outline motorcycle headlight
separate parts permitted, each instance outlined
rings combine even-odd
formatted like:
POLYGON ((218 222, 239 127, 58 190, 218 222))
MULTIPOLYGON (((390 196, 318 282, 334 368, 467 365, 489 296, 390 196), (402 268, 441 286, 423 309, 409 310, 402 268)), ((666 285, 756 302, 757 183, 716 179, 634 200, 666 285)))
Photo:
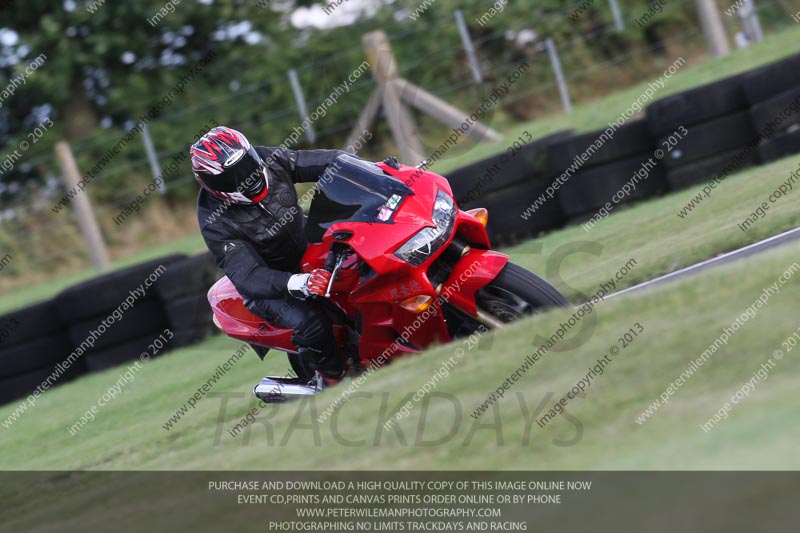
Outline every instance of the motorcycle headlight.
POLYGON ((432 220, 436 226, 423 229, 410 238, 402 247, 395 252, 396 256, 414 266, 419 266, 424 262, 446 242, 452 232, 457 213, 453 199, 443 191, 438 190, 432 214, 432 220))

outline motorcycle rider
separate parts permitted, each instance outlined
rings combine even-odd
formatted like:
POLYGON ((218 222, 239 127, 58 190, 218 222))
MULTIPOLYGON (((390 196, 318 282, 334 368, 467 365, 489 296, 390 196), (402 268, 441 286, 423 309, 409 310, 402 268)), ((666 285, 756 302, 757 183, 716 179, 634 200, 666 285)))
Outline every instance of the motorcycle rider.
POLYGON ((337 355, 331 320, 321 303, 309 297, 324 295, 332 274, 321 268, 306 274, 300 272, 300 261, 308 245, 304 230, 305 221, 294 186, 295 183, 316 182, 344 151, 334 150, 291 150, 281 147, 254 147, 242 133, 227 127, 214 127, 190 148, 192 169, 201 187, 197 206, 198 220, 203 238, 216 261, 242 296, 245 304, 253 313, 274 324, 295 330, 291 339, 304 363, 316 373, 318 387, 338 381, 344 374, 341 358, 337 355))

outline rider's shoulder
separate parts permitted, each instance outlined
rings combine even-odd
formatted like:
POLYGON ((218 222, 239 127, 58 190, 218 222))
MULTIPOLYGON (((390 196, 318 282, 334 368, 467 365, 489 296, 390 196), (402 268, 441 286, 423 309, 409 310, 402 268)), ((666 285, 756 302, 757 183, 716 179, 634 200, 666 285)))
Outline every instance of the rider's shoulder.
POLYGON ((293 170, 296 165, 297 159, 297 152, 281 146, 276 147, 262 146, 255 147, 258 154, 268 167, 279 167, 289 171, 293 170))

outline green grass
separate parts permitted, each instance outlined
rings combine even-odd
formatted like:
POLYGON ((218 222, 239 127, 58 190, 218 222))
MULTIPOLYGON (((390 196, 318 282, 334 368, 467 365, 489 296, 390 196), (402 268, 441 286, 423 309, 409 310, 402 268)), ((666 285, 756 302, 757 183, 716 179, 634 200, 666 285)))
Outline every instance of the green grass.
MULTIPOLYGON (((297 422, 311 424, 311 405, 270 406, 262 412, 270 425, 256 424, 251 434, 231 438, 227 433, 250 409, 252 384, 263 374, 287 372, 284 356, 273 352, 263 366, 250 353, 216 385, 214 392, 232 395, 223 414, 221 398, 204 398, 169 432, 161 427, 241 344, 221 337, 148 363, 118 399, 102 409, 96 419, 72 438, 66 429, 118 379, 122 368, 88 376, 50 391, 10 429, 3 428, 2 469, 245 469, 388 468, 393 469, 636 468, 798 468, 794 444, 798 435, 793 392, 798 384, 796 365, 790 357, 714 431, 705 435, 699 427, 800 324, 796 320, 797 283, 788 284, 765 308, 650 421, 640 427, 633 420, 683 369, 688 361, 698 356, 799 254, 797 245, 740 262, 652 292, 613 299, 598 306, 596 328, 588 343, 577 350, 549 353, 499 404, 504 444, 498 445, 496 431, 484 428, 468 438, 473 420, 468 415, 530 352, 536 334, 549 335, 570 315, 560 311, 530 319, 497 333, 489 350, 472 350, 435 390, 456 396, 463 412, 454 437, 440 446, 414 446, 420 415, 427 412, 423 442, 443 435, 454 422, 446 400, 436 395, 427 410, 420 405, 399 425, 408 442, 378 428, 379 410, 398 407, 406 394, 416 391, 454 352, 455 346, 438 347, 421 356, 400 361, 371 377, 360 391, 374 396, 346 403, 336 421, 286 432, 297 422), (566 447, 553 445, 553 439, 568 440, 576 436, 576 422, 560 418, 541 430, 534 424, 525 442, 524 413, 516 393, 523 393, 527 412, 534 412, 547 393, 562 396, 635 321, 645 326, 645 334, 592 386, 587 397, 567 406, 583 427, 580 443, 566 447), (367 439, 364 446, 347 446, 342 439, 367 439)), ((621 283, 625 286, 797 225, 799 214, 795 198, 784 199, 747 235, 734 225, 780 182, 795 163, 787 160, 731 177, 685 222, 674 214, 696 191, 687 191, 635 206, 605 219, 587 236, 581 228, 569 228, 509 251, 515 261, 546 274, 547 256, 570 243, 592 240, 604 247, 599 256, 572 254, 562 263, 563 290, 576 302, 581 292, 591 294, 632 256, 640 262, 621 283), (540 243, 545 253, 531 252, 540 243)), ((340 394, 335 389, 315 400, 319 413, 340 394)), ((0 421, 5 420, 16 404, 0 408, 0 421)))
MULTIPOLYGON (((407 443, 378 426, 382 403, 397 407, 405 395, 418 389, 454 352, 454 346, 442 346, 419 357, 405 359, 372 376, 359 391, 372 398, 357 398, 344 405, 335 423, 312 424, 312 403, 268 407, 258 415, 269 419, 271 439, 264 424, 255 424, 252 433, 232 438, 227 433, 248 410, 252 383, 260 371, 284 372, 284 358, 273 355, 264 369, 249 355, 221 380, 215 391, 231 396, 223 417, 220 398, 205 398, 170 432, 161 426, 239 345, 223 337, 148 363, 119 398, 102 409, 95 420, 72 438, 65 429, 118 379, 121 369, 95 374, 47 393, 10 429, 4 429, 1 469, 349 469, 777 469, 800 467, 795 445, 800 434, 794 396, 800 381, 797 358, 787 356, 764 382, 713 431, 706 434, 699 428, 800 325, 794 312, 800 291, 796 282, 785 285, 756 316, 643 426, 633 420, 695 358, 797 258, 800 247, 793 246, 713 271, 676 285, 604 302, 596 310, 596 328, 588 343, 579 349, 546 355, 481 422, 501 425, 469 435, 474 423, 468 414, 530 354, 534 334, 553 332, 569 313, 558 311, 520 323, 495 336, 490 350, 473 349, 435 390, 455 397, 463 410, 457 418, 449 401, 434 395, 428 409, 419 405, 398 425, 407 443), (518 392, 530 414, 549 393, 562 397, 636 321, 646 329, 593 384, 585 398, 573 400, 566 408, 580 423, 559 417, 542 430, 534 424, 526 441, 524 416, 518 392), (424 439, 435 440, 454 428, 455 436, 438 446, 415 445, 421 414, 425 413, 424 439), (555 446, 552 441, 576 439, 580 425, 580 439, 574 446, 555 446), (342 439, 366 441, 362 446, 347 446, 342 439)), ((315 400, 316 412, 322 412, 340 393, 334 389, 315 400)), ((0 412, 3 420, 12 409, 5 407, 0 412)))

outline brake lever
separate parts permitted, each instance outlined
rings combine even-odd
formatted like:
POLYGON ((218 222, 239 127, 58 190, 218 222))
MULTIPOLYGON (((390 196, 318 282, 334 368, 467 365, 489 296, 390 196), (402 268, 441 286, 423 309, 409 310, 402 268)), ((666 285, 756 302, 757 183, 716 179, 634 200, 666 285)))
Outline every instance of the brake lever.
POLYGON ((330 297, 332 287, 337 273, 343 263, 346 255, 342 253, 338 255, 335 265, 331 273, 331 277, 326 291, 325 297, 328 298, 330 297))

